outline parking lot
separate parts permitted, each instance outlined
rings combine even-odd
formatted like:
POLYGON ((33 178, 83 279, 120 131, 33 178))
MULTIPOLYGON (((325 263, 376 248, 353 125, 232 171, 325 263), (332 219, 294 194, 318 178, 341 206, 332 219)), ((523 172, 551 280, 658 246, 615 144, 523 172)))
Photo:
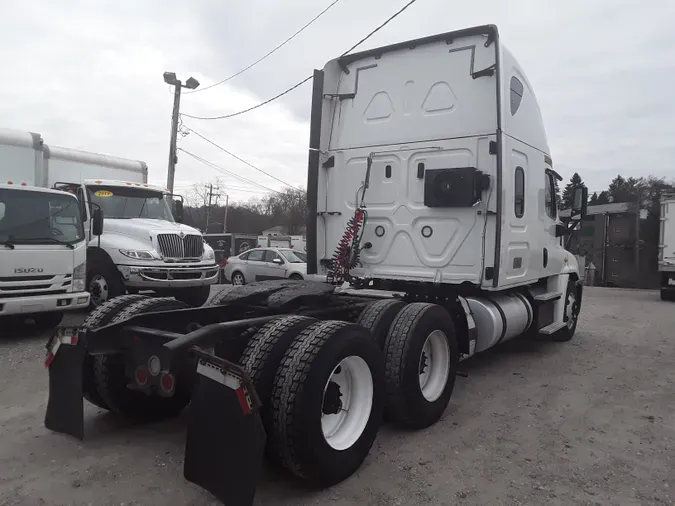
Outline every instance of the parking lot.
MULTIPOLYGON (((256 504, 320 505, 514 504, 559 504, 618 505, 673 504, 675 495, 675 366, 675 304, 659 301, 658 292, 587 288, 576 337, 569 343, 518 340, 463 363, 469 378, 458 378, 450 406, 441 422, 422 432, 405 432, 384 426, 368 459, 356 475, 328 491, 305 490, 283 476, 269 471, 256 497, 256 504)), ((147 426, 129 426, 85 402, 85 442, 49 432, 42 426, 47 396, 47 375, 43 365, 46 335, 36 335, 24 327, 0 338, 0 505, 156 505, 174 506, 219 504, 208 494, 182 478, 185 418, 147 426)), ((72 315, 68 321, 81 321, 84 315, 72 315)))

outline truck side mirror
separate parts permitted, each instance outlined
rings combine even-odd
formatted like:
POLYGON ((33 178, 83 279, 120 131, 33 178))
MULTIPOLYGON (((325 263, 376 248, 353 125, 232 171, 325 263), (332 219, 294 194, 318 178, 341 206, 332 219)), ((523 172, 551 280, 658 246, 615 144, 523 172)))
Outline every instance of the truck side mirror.
POLYGON ((174 200, 174 213, 173 211, 175 221, 178 223, 182 223, 184 214, 183 202, 182 201, 177 199, 178 200, 174 200))
POLYGON ((103 231, 103 223, 104 219, 102 210, 99 208, 93 209, 92 218, 92 235, 98 236, 102 235, 103 231))
POLYGON ((573 189, 571 215, 574 219, 575 217, 584 218, 587 212, 588 190, 585 186, 578 186, 573 189))

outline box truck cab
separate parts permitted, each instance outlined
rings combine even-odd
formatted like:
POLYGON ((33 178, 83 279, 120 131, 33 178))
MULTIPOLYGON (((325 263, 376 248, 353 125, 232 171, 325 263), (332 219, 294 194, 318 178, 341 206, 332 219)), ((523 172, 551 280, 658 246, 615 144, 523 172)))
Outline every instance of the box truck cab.
POLYGON ((100 209, 104 218, 103 234, 96 238, 89 237, 87 256, 87 288, 91 295, 94 307, 126 292, 135 293, 141 290, 150 290, 165 296, 172 296, 193 305, 202 305, 208 298, 211 284, 217 282, 218 274, 214 251, 204 240, 200 232, 193 228, 180 223, 182 216, 182 200, 175 201, 167 190, 144 183, 98 179, 83 179, 80 184, 55 182, 56 187, 75 192, 80 203, 80 213, 84 222, 88 223, 94 211, 100 209))
POLYGON ((88 307, 90 300, 89 294, 85 291, 86 263, 86 236, 78 209, 78 201, 73 195, 60 191, 34 187, 8 180, 0 186, 0 317, 31 318, 39 327, 52 328, 61 322, 64 312, 88 307))
POLYGON ((660 273, 660 294, 662 300, 675 301, 675 221, 672 216, 675 212, 675 194, 662 194, 660 201, 660 206, 659 261, 658 265, 660 273))

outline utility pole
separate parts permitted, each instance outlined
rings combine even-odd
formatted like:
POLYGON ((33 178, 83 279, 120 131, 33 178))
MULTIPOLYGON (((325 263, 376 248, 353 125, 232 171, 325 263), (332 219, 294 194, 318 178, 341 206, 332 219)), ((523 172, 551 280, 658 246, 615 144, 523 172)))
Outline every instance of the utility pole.
POLYGON ((174 97, 171 130, 169 157, 168 164, 167 189, 173 194, 175 173, 175 166, 177 162, 177 140, 179 117, 180 101, 181 91, 183 87, 194 90, 199 86, 199 82, 195 79, 191 77, 187 80, 185 84, 178 80, 175 73, 171 72, 164 72, 163 76, 166 83, 170 85, 174 86, 174 97))
POLYGON ((210 184, 209 187, 208 201, 208 205, 206 211, 206 225, 205 230, 207 234, 208 232, 208 228, 210 217, 213 197, 215 197, 217 203, 217 198, 221 195, 215 194, 213 192, 213 184, 210 184))
POLYGON ((642 187, 638 186, 637 189, 637 193, 635 227, 635 233, 636 237, 635 242, 635 270, 637 275, 637 279, 640 279, 640 271, 641 273, 640 264, 640 219, 642 187))
POLYGON ((229 203, 229 195, 227 194, 225 195, 226 199, 225 208, 223 222, 223 233, 227 233, 227 219, 229 203))

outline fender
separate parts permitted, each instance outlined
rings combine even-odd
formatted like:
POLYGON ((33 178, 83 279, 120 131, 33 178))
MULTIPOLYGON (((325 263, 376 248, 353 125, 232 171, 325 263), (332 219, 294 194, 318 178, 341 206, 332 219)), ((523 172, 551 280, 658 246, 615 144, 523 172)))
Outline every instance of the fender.
POLYGON ((90 266, 96 263, 106 263, 112 267, 117 272, 116 267, 109 254, 103 249, 93 245, 89 245, 86 252, 87 260, 87 272, 89 272, 90 266))
POLYGON ((470 308, 465 298, 461 296, 457 296, 457 302, 460 304, 454 304, 450 311, 452 317, 457 331, 457 337, 461 355, 460 360, 468 358, 474 355, 477 341, 477 328, 470 308))

